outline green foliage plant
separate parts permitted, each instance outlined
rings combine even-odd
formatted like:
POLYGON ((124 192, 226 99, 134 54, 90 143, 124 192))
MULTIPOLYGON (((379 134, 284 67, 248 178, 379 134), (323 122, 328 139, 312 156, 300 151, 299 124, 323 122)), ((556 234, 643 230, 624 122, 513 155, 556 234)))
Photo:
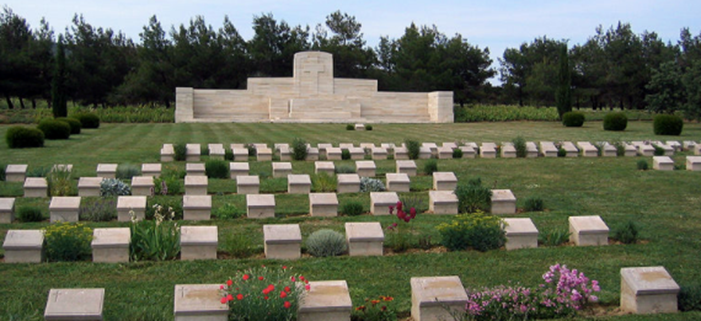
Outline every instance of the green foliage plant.
POLYGON ((625 244, 634 244, 638 242, 639 229, 638 225, 633 221, 628 221, 614 228, 614 236, 613 238, 625 244))
POLYGON ((41 121, 40 121, 37 127, 40 130, 44 133, 44 137, 49 140, 60 140, 69 139, 71 133, 71 129, 69 124, 65 122, 57 120, 51 119, 46 119, 41 121))
POLYGON ((525 158, 527 155, 527 143, 525 139, 521 136, 516 136, 518 137, 514 138, 512 142, 516 151, 516 156, 520 158, 525 158))
POLYGON ((480 178, 468 180, 468 183, 459 184, 456 188, 454 192, 458 199, 458 209, 459 213, 471 213, 479 211, 488 212, 491 208, 491 203, 492 191, 488 187, 483 186, 480 178))
POLYGON ((205 172, 207 177, 210 178, 226 179, 230 177, 230 172, 229 167, 227 162, 223 160, 210 159, 205 162, 205 172))
POLYGON ((603 121, 603 126, 604 130, 609 131, 624 131, 627 127, 628 119, 625 113, 621 112, 612 112, 605 115, 603 121))
POLYGON ((39 222, 44 220, 42 213, 40 208, 35 206, 21 206, 17 208, 16 219, 20 222, 39 222))
POLYGON ((405 140, 405 144, 409 158, 414 160, 418 159, 420 151, 420 145, 418 141, 412 140, 405 140))
POLYGON ((335 166, 335 170, 334 168, 335 173, 340 174, 344 174, 355 173, 356 171, 354 167, 349 165, 342 164, 342 165, 335 166))
POLYGON ((344 202, 341 206, 341 213, 348 216, 356 216, 361 215, 364 211, 362 203, 358 201, 352 200, 350 201, 344 202))
POLYGON ((173 144, 174 152, 174 160, 177 161, 186 161, 187 147, 185 143, 175 143, 177 144, 173 144))
POLYGON ((6 165, 4 164, 0 164, 0 181, 5 181, 6 179, 6 165))
MULTIPOLYGON (((572 80, 571 71, 572 69, 569 63, 569 57, 566 43, 562 44, 558 54, 558 83, 556 91, 556 102, 558 113, 561 119, 565 120, 565 115, 572 110, 572 88, 571 84, 572 80)), ((567 125, 565 121, 565 126, 572 127, 567 125)))
POLYGON ((56 51, 54 63, 54 67, 51 84, 51 88, 52 108, 54 117, 67 117, 67 78, 65 49, 62 35, 59 35, 56 45, 56 51))
POLYGON ((200 148, 200 155, 203 156, 208 156, 209 154, 209 149, 207 145, 202 145, 200 148))
POLYGON ((438 171, 438 168, 437 163, 435 159, 428 159, 424 164, 424 170, 423 170, 426 175, 432 175, 433 173, 438 171))
POLYGON ((497 249, 501 247, 505 244, 506 240, 505 232, 503 228, 504 223, 502 219, 496 216, 485 214, 479 211, 472 213, 458 215, 451 223, 442 223, 436 227, 441 235, 441 244, 451 251, 467 250, 471 248, 481 252, 497 249))
POLYGON ((184 185, 182 180, 186 173, 183 171, 172 168, 166 168, 159 177, 154 177, 154 195, 178 195, 183 194, 184 190, 184 185))
POLYGON ((141 170, 139 166, 134 164, 126 163, 122 163, 124 164, 119 164, 116 171, 116 178, 119 179, 131 180, 133 177, 141 175, 141 170))
POLYGON ((183 218, 183 214, 182 199, 169 197, 162 197, 150 198, 149 196, 145 216, 146 220, 156 220, 160 211, 161 218, 166 219, 177 220, 183 218))
POLYGON ((570 111, 570 112, 565 113, 562 117, 564 126, 569 127, 582 127, 584 123, 585 119, 585 115, 583 113, 570 111))
POLYGON ((130 251, 130 256, 133 261, 142 261, 146 260, 155 261, 164 261, 176 259, 180 249, 180 228, 176 221, 174 221, 175 213, 172 209, 167 209, 161 205, 156 203, 155 208, 154 220, 136 220, 134 213, 130 211, 132 218, 132 223, 130 227, 131 236, 130 251))
POLYGON ((453 149, 452 158, 455 159, 461 159, 463 157, 463 153, 462 149, 458 148, 454 148, 456 149, 453 149))
POLYGON ((562 147, 558 147, 557 157, 566 157, 567 153, 567 151, 562 147))
POLYGON ((336 231, 329 229, 321 229, 310 234, 305 243, 307 252, 316 257, 320 257, 337 256, 343 254, 347 249, 347 244, 344 235, 336 231))
POLYGON ((70 170, 57 168, 50 171, 47 176, 48 189, 51 196, 67 196, 76 195, 76 188, 73 183, 72 174, 70 170))
POLYGON ((44 142, 45 136, 43 132, 39 129, 20 126, 13 126, 8 129, 5 135, 6 142, 9 148, 13 149, 18 148, 23 148, 44 147, 44 142))
POLYGON ((390 296, 385 296, 381 295, 375 299, 365 299, 364 303, 354 309, 351 320, 376 321, 397 321, 397 313, 393 304, 394 298, 390 296))
POLYGON ((553 228, 551 229, 543 229, 539 234, 538 238, 540 243, 546 246, 558 246, 563 244, 569 241, 569 237, 571 233, 569 232, 568 228, 553 228))
POLYGON ((342 160, 349 160, 351 159, 351 155, 349 150, 347 149, 343 149, 341 155, 342 160))
POLYGON ((636 164, 638 170, 645 171, 649 169, 649 165, 647 161, 643 159, 641 159, 637 161, 636 164))
POLYGON ((39 166, 37 167, 32 167, 28 169, 26 176, 29 177, 47 177, 51 171, 52 168, 49 166, 39 166))
POLYGON ((131 189, 129 185, 120 180, 115 178, 114 179, 108 178, 102 180, 100 186, 101 196, 120 196, 131 195, 131 189))
POLYGON ((111 221, 117 217, 116 203, 114 199, 102 198, 94 200, 82 200, 79 211, 79 217, 81 221, 104 222, 111 221))
POLYGON ((526 198, 525 202, 524 209, 527 212, 534 212, 543 211, 544 209, 544 203, 542 199, 543 198, 533 197, 528 197, 530 198, 526 198))
POLYGON ((234 156, 233 151, 232 149, 226 148, 225 150, 224 159, 228 161, 232 161, 234 160, 234 156))
POLYGON ((71 118, 64 117, 60 118, 56 118, 56 120, 62 121, 68 124, 71 130, 71 135, 75 134, 79 134, 81 133, 82 125, 80 121, 74 118, 71 118))
POLYGON ((381 180, 371 178, 367 177, 361 177, 360 182, 360 192, 375 192, 384 191, 386 190, 385 186, 382 182, 381 180))
POLYGON ((680 285, 680 291, 678 295, 678 309, 683 312, 692 311, 701 311, 701 285, 697 284, 693 285, 680 285))
POLYGON ((87 259, 91 253, 92 229, 80 223, 72 224, 70 223, 61 222, 44 227, 45 248, 47 260, 52 262, 67 261, 77 261, 87 259))
POLYGON ((367 131, 371 131, 373 130, 373 126, 371 125, 365 125, 365 130, 367 131))
POLYGON ((349 124, 346 125, 346 130, 349 131, 353 131, 355 129, 354 126, 355 125, 349 124))
POLYGON ((312 182, 312 190, 315 192, 335 192, 337 184, 337 179, 335 175, 330 175, 325 172, 320 172, 316 174, 313 174, 311 178, 312 182))
POLYGON ((295 160, 301 161, 306 160, 308 152, 307 147, 307 143, 304 139, 300 138, 294 138, 292 144, 292 159, 295 160))
POLYGON ((665 152, 663 148, 655 144, 652 144, 652 146, 654 150, 653 154, 655 155, 653 156, 663 156, 665 152))
POLYGON ((89 129, 95 129, 99 128, 100 124, 100 119, 96 114, 92 113, 84 112, 79 113, 73 114, 72 118, 78 119, 81 122, 82 128, 89 129))
POLYGON ((255 145, 251 144, 246 144, 245 147, 247 148, 249 157, 252 156, 256 156, 257 153, 255 145))
POLYGON ((241 217, 244 213, 238 209, 239 208, 235 205, 230 203, 226 203, 213 211, 213 215, 219 219, 235 219, 241 217))
POLYGON ((654 131, 655 135, 668 135, 679 136, 683 129, 683 120, 679 117, 675 115, 667 115, 663 114, 655 116, 653 123, 654 131))
POLYGON ((254 249, 253 242, 248 234, 242 233, 225 233, 221 244, 223 251, 236 258, 246 258, 252 256, 254 253, 254 249))

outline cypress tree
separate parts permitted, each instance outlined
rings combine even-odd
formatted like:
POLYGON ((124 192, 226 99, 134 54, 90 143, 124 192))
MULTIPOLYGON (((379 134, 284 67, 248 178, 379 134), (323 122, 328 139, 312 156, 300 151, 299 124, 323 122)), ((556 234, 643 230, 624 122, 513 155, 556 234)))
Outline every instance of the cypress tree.
POLYGON ((562 116, 566 113, 572 110, 571 83, 571 73, 568 56, 567 45, 563 44, 560 50, 559 59, 558 84, 556 95, 556 104, 560 119, 562 120, 562 116))
POLYGON ((63 117, 67 117, 66 79, 65 53, 62 35, 59 35, 57 45, 57 51, 55 59, 55 64, 54 73, 51 85, 52 104, 53 114, 55 118, 63 117))

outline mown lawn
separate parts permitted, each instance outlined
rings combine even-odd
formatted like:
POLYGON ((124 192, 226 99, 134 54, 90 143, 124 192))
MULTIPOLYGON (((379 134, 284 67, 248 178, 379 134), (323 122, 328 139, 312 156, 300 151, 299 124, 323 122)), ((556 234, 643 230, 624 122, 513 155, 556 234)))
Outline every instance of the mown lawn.
MULTIPOLYGON (((511 281, 537 287, 547 267, 558 262, 583 271, 591 278, 599 280, 602 288, 600 297, 605 310, 614 310, 619 301, 620 267, 664 265, 680 285, 698 284, 701 274, 700 240, 696 234, 701 226, 701 198, 700 173, 683 171, 663 172, 635 170, 637 158, 482 159, 438 160, 439 171, 454 171, 461 181, 479 176, 487 186, 511 189, 519 200, 517 206, 522 207, 527 197, 541 197, 547 211, 514 215, 532 218, 540 231, 566 227, 569 215, 600 215, 613 228, 630 220, 639 224, 643 241, 639 244, 580 248, 568 246, 511 251, 432 253, 410 253, 368 258, 320 258, 306 257, 294 262, 262 260, 262 225, 272 223, 300 223, 304 237, 321 227, 343 231, 343 223, 351 221, 380 221, 385 227, 397 218, 365 216, 318 219, 308 216, 308 198, 304 195, 285 195, 285 180, 264 179, 261 190, 277 194, 276 218, 259 221, 240 219, 190 223, 219 226, 220 241, 219 250, 223 253, 231 250, 230 234, 243 233, 249 237, 255 254, 251 257, 192 262, 145 262, 125 264, 95 264, 88 262, 23 265, 0 264, 0 319, 40 319, 49 289, 63 287, 106 287, 105 320, 172 320, 173 285, 192 283, 221 283, 236 270, 264 264, 270 266, 289 265, 312 280, 347 279, 353 300, 358 305, 366 298, 389 295, 397 298, 396 305, 402 316, 407 316, 410 308, 410 276, 459 275, 466 288, 493 286, 511 281)), ((623 133, 603 132, 600 122, 587 122, 583 128, 574 129, 548 122, 513 122, 427 125, 376 124, 371 132, 346 131, 342 124, 104 124, 99 130, 87 130, 67 141, 49 141, 43 149, 9 150, 4 141, 0 144, 0 164, 28 163, 31 168, 59 163, 73 163, 75 176, 94 176, 97 163, 129 163, 157 162, 160 145, 167 142, 228 143, 290 143, 294 137, 301 137, 314 144, 321 142, 388 142, 401 143, 407 138, 428 142, 471 141, 510 141, 519 134, 529 140, 589 140, 642 140, 646 139, 701 140, 701 125, 686 124, 682 137, 657 137, 653 135, 651 122, 631 122, 623 133)), ((210 180, 209 193, 213 195, 215 208, 230 202, 242 211, 246 210, 244 197, 233 194, 235 187, 233 180, 210 180)), ((452 220, 450 216, 421 215, 410 224, 416 235, 430 236, 435 244, 440 240, 435 225, 452 220)), ((681 313, 667 316, 609 316, 610 320, 698 320, 700 313, 681 313)), ((412 178, 412 193, 425 199, 423 209, 427 208, 428 190, 431 186, 430 175, 412 178)), ((21 183, 0 182, 0 197, 22 196, 21 183)), ((0 241, 8 229, 41 228, 49 223, 0 224, 0 241)), ((369 211, 369 196, 365 194, 343 194, 339 196, 340 203, 357 198, 369 211)), ((271 173, 270 162, 251 162, 251 172, 260 174, 271 173)), ((293 162, 294 173, 313 173, 313 162, 293 162)), ((376 161, 379 175, 394 171, 394 160, 376 161)), ((41 205, 48 213, 48 201, 17 198, 17 206, 30 204, 41 205)), ((124 223, 87 223, 93 227, 129 225, 124 223)), ((673 156, 677 165, 683 166, 686 152, 673 156)), ((336 165, 353 165, 351 161, 337 161, 336 165)), ((0 135, 4 136, 7 126, 0 126, 0 135)), ((184 169, 183 162, 170 165, 184 169)), ((419 170, 425 161, 418 161, 419 170)))

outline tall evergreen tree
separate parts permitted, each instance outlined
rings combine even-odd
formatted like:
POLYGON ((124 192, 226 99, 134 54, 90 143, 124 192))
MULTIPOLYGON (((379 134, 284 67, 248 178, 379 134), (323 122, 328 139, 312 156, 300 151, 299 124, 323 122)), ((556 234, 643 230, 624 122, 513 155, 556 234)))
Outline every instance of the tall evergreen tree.
POLYGON ((66 74, 65 53, 62 35, 59 35, 57 43, 57 51, 55 59, 55 64, 53 77, 51 85, 52 106, 54 118, 67 117, 66 80, 66 74))
POLYGON ((559 58, 558 85, 556 97, 556 102, 560 120, 564 114, 572 110, 571 80, 571 70, 569 64, 567 45, 563 44, 560 49, 559 58))

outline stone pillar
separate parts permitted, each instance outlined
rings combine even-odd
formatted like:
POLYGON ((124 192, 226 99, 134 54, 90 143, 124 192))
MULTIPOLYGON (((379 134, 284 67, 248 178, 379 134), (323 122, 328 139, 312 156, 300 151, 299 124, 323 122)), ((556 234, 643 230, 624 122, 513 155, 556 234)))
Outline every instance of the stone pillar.
POLYGON ((329 94, 333 94, 334 87, 333 70, 333 55, 328 53, 317 51, 306 51, 304 52, 299 52, 294 55, 294 63, 293 74, 295 90, 300 97, 308 97, 329 94))
POLYGON ((453 91, 441 91, 439 92, 432 92, 428 93, 428 113, 432 122, 437 123, 451 123, 454 121, 453 116, 453 91))
POLYGON ((190 87, 176 87, 176 102, 175 123, 192 122, 194 119, 194 89, 190 87))

